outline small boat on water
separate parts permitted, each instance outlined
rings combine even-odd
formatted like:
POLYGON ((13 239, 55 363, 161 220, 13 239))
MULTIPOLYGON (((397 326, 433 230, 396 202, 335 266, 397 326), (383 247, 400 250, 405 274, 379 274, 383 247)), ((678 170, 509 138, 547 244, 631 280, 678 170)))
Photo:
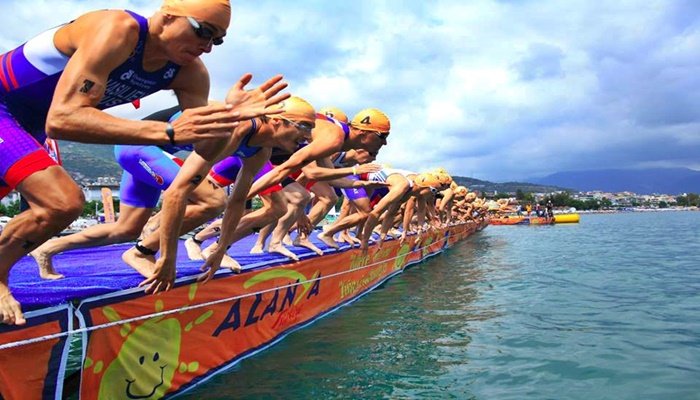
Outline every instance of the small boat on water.
POLYGON ((566 214, 556 214, 552 217, 527 216, 523 215, 508 215, 491 218, 489 223, 492 225, 546 225, 566 223, 578 223, 580 219, 579 213, 568 213, 566 214))

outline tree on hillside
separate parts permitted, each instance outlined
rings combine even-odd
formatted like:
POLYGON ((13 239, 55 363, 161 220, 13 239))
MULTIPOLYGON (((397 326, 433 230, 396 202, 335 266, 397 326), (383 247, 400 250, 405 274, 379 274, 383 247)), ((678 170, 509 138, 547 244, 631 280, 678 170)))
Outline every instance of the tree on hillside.
POLYGON ((4 215, 6 216, 13 217, 18 214, 19 214, 20 210, 20 203, 19 201, 15 201, 6 206, 0 204, 0 215, 4 215))
POLYGON ((700 204, 700 195, 693 193, 688 193, 688 194, 681 196, 676 197, 678 207, 679 206, 699 206, 700 204))

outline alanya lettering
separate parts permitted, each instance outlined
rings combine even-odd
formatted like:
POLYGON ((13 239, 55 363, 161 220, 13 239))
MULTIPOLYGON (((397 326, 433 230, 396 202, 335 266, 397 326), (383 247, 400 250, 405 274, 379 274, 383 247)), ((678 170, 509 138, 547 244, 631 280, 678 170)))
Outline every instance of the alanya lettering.
POLYGON ((357 280, 349 281, 341 281, 339 284, 341 299, 347 296, 354 294, 368 286, 378 278, 384 275, 386 269, 386 265, 383 265, 379 268, 371 270, 368 274, 361 278, 357 280))
MULTIPOLYGON (((212 336, 216 337, 226 330, 234 331, 240 328, 241 326, 246 327, 256 324, 264 319, 277 313, 283 319, 285 310, 292 311, 297 292, 301 285, 297 279, 296 285, 290 286, 285 289, 276 289, 271 299, 263 308, 261 304, 263 300, 263 293, 256 293, 253 303, 247 311, 244 319, 242 318, 241 307, 241 299, 237 299, 231 306, 228 313, 221 324, 213 331, 212 336), (280 300, 280 290, 286 291, 280 300)), ((305 297, 307 301, 313 296, 318 296, 321 281, 320 276, 315 280, 305 297)), ((303 296, 303 290, 301 295, 303 296)))
POLYGON ((360 253, 351 256, 350 265, 349 270, 353 270, 361 268, 371 263, 387 259, 391 254, 392 250, 390 246, 387 246, 382 249, 380 249, 375 253, 371 257, 369 254, 363 255, 360 253))

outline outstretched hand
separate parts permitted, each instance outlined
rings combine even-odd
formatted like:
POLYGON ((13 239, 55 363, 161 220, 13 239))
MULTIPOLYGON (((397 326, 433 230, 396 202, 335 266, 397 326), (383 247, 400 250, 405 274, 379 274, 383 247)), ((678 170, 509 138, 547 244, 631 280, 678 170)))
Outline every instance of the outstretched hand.
POLYGON ((175 278, 175 264, 161 258, 156 261, 155 269, 152 276, 143 281, 139 285, 139 287, 147 286, 145 290, 146 294, 156 294, 162 291, 163 292, 167 291, 173 287, 175 278))
POLYGON ((223 257, 225 253, 225 248, 221 246, 217 246, 217 247, 207 258, 204 264, 200 269, 204 273, 197 279, 199 283, 200 282, 205 283, 212 279, 218 269, 220 268, 223 257))
POLYGON ((246 91, 245 87, 252 79, 252 74, 248 73, 242 76, 239 81, 230 88, 227 94, 225 101, 227 104, 233 106, 233 110, 238 113, 240 120, 246 120, 261 116, 281 113, 284 110, 276 108, 274 109, 270 107, 285 100, 290 97, 289 93, 279 93, 287 87, 287 83, 283 81, 282 75, 277 75, 269 79, 257 88, 246 91))
POLYGON ((220 103, 213 103, 205 106, 187 109, 182 112, 182 115, 171 123, 174 131, 174 141, 179 144, 190 144, 205 139, 219 139, 228 137, 241 120, 240 113, 234 110, 232 106, 220 103))
POLYGON ((313 230, 313 227, 310 220, 307 215, 302 213, 298 218, 296 223, 298 234, 310 235, 313 230))
POLYGON ((381 171, 383 168, 381 165, 372 163, 367 163, 369 164, 363 164, 356 166, 356 168, 357 174, 361 174, 377 172, 381 171))

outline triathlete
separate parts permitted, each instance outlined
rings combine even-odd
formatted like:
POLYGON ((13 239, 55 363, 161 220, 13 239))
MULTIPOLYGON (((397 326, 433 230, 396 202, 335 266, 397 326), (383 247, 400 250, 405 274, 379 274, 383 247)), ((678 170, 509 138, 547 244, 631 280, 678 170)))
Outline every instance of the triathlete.
MULTIPOLYGON (((287 160, 254 184, 249 195, 250 197, 269 185, 282 182, 287 176, 301 169, 304 173, 306 178, 313 181, 324 180, 348 176, 348 169, 333 170, 333 164, 329 157, 338 152, 353 149, 364 149, 372 154, 376 155, 381 147, 386 144, 390 128, 390 122, 387 116, 380 110, 373 108, 361 110, 348 125, 322 114, 317 115, 316 129, 312 133, 313 139, 309 145, 298 151, 287 160), (315 165, 308 165, 315 161, 315 165)), ((286 226, 278 227, 274 235, 270 245, 281 240, 295 220, 290 218, 286 226)), ((322 240, 329 246, 337 248, 339 246, 331 239, 324 239, 320 233, 318 238, 322 240)), ((367 199, 367 203, 357 207, 363 212, 369 212, 369 204, 367 199)), ((351 198, 354 190, 350 189, 345 191, 347 197, 351 198)), ((353 174, 360 172, 357 168, 350 168, 353 174)), ((365 191, 361 190, 359 196, 366 196, 365 191)), ((337 183, 330 183, 337 187, 337 183)))
POLYGON ((247 74, 235 87, 239 94, 230 98, 231 104, 207 106, 209 75, 199 56, 222 42, 230 21, 229 0, 165 0, 160 10, 148 19, 130 11, 104 10, 87 13, 68 23, 46 31, 0 57, 0 180, 4 188, 16 189, 31 207, 18 215, 7 225, 0 239, 0 323, 25 324, 19 304, 12 296, 7 285, 9 271, 16 261, 68 226, 82 211, 84 198, 81 190, 64 169, 51 159, 41 145, 48 133, 51 138, 94 143, 143 144, 192 143, 202 139, 227 138, 237 121, 266 113, 264 107, 281 99, 273 96, 285 87, 279 76, 265 83, 260 90, 245 92, 243 88, 252 78, 247 74), (182 108, 192 108, 178 122, 171 125, 152 121, 132 121, 112 116, 99 110, 134 101, 162 89, 173 89, 182 108))
MULTIPOLYGON (((115 157, 123 170, 120 186, 120 210, 118 220, 114 223, 95 225, 75 234, 51 239, 30 253, 39 264, 41 277, 45 279, 57 279, 64 277, 54 270, 52 259, 54 255, 67 250, 99 246, 136 240, 151 216, 158 202, 161 192, 169 187, 179 170, 182 161, 174 155, 181 151, 193 151, 193 145, 165 145, 161 146, 147 145, 116 145, 114 149, 115 157)), ((224 207, 225 197, 224 191, 211 185, 199 185, 188 200, 186 219, 191 221, 188 225, 195 227, 219 214, 224 207)), ((143 119, 153 121, 174 122, 182 113, 177 106, 150 115, 143 119)), ((141 269, 137 271, 146 277, 150 276, 153 271, 141 269)), ((136 248, 146 252, 141 246, 137 243, 136 248)), ((141 267, 138 263, 133 267, 141 267)))

